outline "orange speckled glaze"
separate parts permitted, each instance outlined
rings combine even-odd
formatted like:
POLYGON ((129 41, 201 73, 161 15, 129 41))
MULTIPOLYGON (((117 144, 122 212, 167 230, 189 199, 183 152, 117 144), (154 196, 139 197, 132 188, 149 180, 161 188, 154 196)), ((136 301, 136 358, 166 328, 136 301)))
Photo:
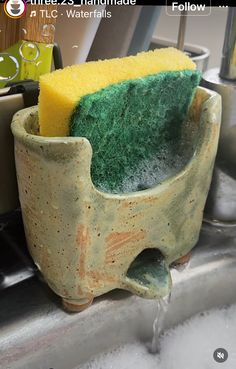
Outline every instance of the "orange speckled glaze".
POLYGON ((96 189, 91 181, 90 172, 92 153, 91 145, 85 138, 73 137, 43 137, 35 135, 38 126, 37 107, 29 108, 18 112, 14 117, 12 128, 15 139, 15 152, 19 191, 26 236, 29 249, 32 256, 50 287, 63 298, 65 308, 75 311, 89 306, 93 298, 116 288, 122 288, 147 298, 159 298, 168 293, 171 283, 168 267, 172 262, 187 254, 197 242, 201 226, 203 211, 210 183, 217 148, 221 117, 221 100, 218 94, 199 87, 189 113, 189 118, 198 128, 195 152, 187 164, 179 173, 150 189, 126 194, 111 194, 102 192, 96 189), (158 249, 165 259, 167 277, 162 284, 161 280, 153 286, 133 280, 127 272, 136 257, 146 249, 158 249))

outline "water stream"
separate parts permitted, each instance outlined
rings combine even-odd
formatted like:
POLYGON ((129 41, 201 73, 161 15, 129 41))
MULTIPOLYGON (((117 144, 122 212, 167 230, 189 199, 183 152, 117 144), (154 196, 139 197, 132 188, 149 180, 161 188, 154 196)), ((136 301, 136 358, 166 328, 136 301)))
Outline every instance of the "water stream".
MULTIPOLYGON (((153 336, 151 346, 149 350, 149 352, 155 354, 160 353, 160 341, 164 328, 165 318, 168 311, 169 305, 171 301, 171 293, 170 291, 169 295, 163 298, 158 300, 157 305, 157 314, 155 319, 153 323, 153 336)), ((188 269, 190 259, 186 258, 186 262, 180 263, 176 263, 175 265, 171 266, 176 270, 181 273, 187 269, 188 269)))
POLYGON ((160 352, 160 338, 162 333, 163 333, 165 318, 171 299, 171 292, 168 296, 158 300, 157 305, 157 314, 153 324, 153 336, 151 346, 149 351, 154 354, 156 354, 160 352))
MULTIPOLYGON (((207 311, 199 313, 179 325, 166 330, 167 315, 171 300, 170 294, 164 298, 157 301, 157 312, 156 317, 153 323, 153 336, 152 341, 148 345, 140 341, 133 341, 120 346, 112 347, 105 352, 102 352, 95 357, 91 357, 89 361, 79 366, 78 369, 174 369, 178 368, 185 369, 207 369, 216 369, 219 365, 214 356, 217 349, 222 348, 228 352, 228 359, 221 365, 226 369, 231 369, 236 368, 236 351, 235 347, 236 337, 236 305, 220 307, 207 311)), ((189 261, 187 258, 185 264, 177 264, 173 267, 180 273, 189 268, 189 261)), ((174 297, 172 302, 174 305, 174 297)))
POLYGON ((88 362, 80 365, 77 369, 179 369, 177 368, 186 369, 236 369, 236 350, 235 346, 236 338, 236 305, 223 307, 200 313, 192 317, 178 326, 170 328, 161 334, 160 342, 158 340, 158 348, 161 343, 161 352, 157 355, 152 355, 142 341, 132 341, 123 345, 109 348, 110 342, 107 342, 107 351, 90 358, 88 362), (216 362, 213 355, 217 348, 224 348, 228 353, 228 359, 222 363, 216 362))

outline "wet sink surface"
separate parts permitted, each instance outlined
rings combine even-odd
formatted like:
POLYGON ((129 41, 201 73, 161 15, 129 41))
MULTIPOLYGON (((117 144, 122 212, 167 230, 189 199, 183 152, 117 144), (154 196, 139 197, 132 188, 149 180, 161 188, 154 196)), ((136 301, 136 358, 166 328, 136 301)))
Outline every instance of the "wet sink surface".
MULTIPOLYGON (((37 278, 33 278, 0 293, 0 369, 74 369, 81 363, 88 360, 93 356, 114 346, 138 340, 151 340, 152 334, 152 325, 156 315, 157 305, 156 300, 145 300, 121 291, 114 291, 101 298, 98 298, 90 308, 79 314, 68 314, 61 309, 60 300, 37 278)), ((236 301, 236 226, 220 227, 214 227, 204 224, 198 246, 193 251, 189 266, 181 272, 177 270, 172 270, 173 285, 172 298, 165 321, 165 327, 168 328, 179 323, 197 313, 221 305, 230 304, 236 301)))

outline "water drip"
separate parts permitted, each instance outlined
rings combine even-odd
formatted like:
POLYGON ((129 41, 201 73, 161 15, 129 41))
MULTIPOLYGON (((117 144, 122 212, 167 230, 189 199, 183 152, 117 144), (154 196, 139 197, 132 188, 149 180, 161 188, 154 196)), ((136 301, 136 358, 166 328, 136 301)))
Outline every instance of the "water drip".
POLYGON ((171 294, 170 294, 166 297, 158 300, 157 305, 157 314, 153 324, 153 336, 151 345, 150 352, 154 354, 160 353, 160 338, 163 332, 165 319, 166 313, 167 313, 171 298, 171 294))

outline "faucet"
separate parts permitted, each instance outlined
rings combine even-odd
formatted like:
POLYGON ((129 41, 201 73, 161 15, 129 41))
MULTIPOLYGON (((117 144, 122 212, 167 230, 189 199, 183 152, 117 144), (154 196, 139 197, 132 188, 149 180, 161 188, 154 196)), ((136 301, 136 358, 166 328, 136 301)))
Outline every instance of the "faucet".
POLYGON ((205 209, 205 220, 212 223, 225 223, 236 224, 236 7, 231 7, 228 12, 222 56, 221 67, 208 70, 203 75, 202 85, 219 93, 222 97, 222 123, 218 151, 211 185, 205 209))

